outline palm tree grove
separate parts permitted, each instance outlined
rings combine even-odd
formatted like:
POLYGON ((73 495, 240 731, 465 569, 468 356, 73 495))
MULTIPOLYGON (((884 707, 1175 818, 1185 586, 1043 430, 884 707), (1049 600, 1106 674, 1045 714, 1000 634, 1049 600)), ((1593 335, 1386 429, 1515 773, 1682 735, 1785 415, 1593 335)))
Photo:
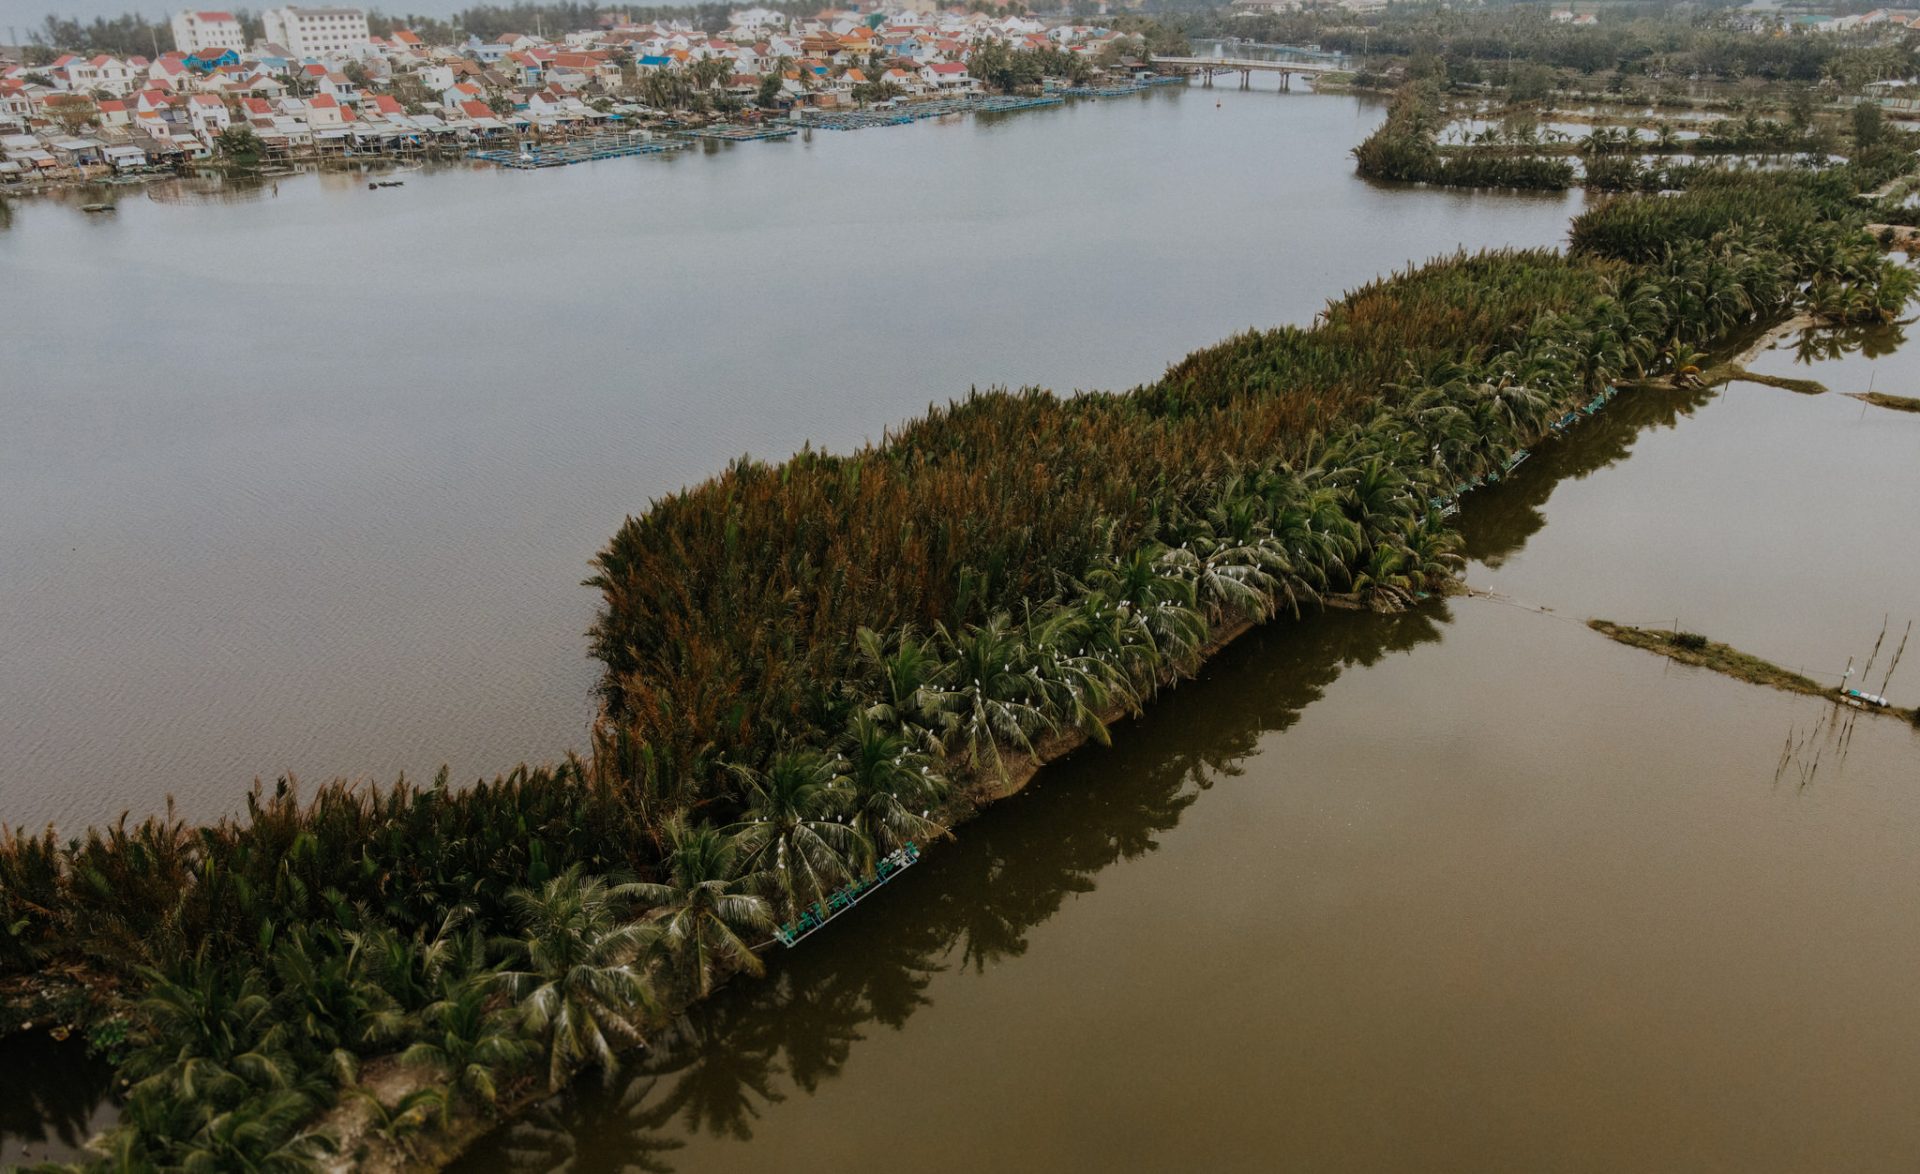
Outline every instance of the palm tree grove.
MULTIPOLYGON (((1311 325, 1244 333, 1191 354, 1132 391, 1061 396, 1035 388, 970 393, 848 454, 806 450, 778 464, 745 459, 625 520, 591 562, 599 606, 588 637, 599 671, 590 753, 478 782, 255 786, 241 814, 201 826, 169 814, 97 827, 69 839, 14 828, 0 844, 0 974, 48 981, 42 1011, 115 1039, 126 1110, 93 1169, 304 1171, 324 1162, 438 1162, 491 1123, 591 1071, 613 1072, 692 1003, 760 974, 776 937, 910 849, 930 852, 1041 767, 1147 708, 1248 628, 1339 607, 1396 613, 1447 589, 1464 559, 1451 507, 1476 487, 1503 478, 1558 419, 1618 385, 1682 381, 1711 355, 1799 312, 1850 324, 1897 318, 1915 283, 1866 232, 1856 198, 1915 168, 1904 145, 1863 148, 1849 162, 1752 170, 1642 164, 1605 132, 1555 155, 1488 141, 1443 148, 1430 94, 1410 88, 1357 153, 1363 173, 1443 185, 1567 188, 1580 157, 1598 194, 1572 225, 1569 249, 1460 252, 1369 283, 1329 303, 1311 325)), ((1804 136, 1786 125, 1730 125, 1726 149, 1796 152, 1804 136)), ((653 101, 725 70, 650 77, 653 101)))

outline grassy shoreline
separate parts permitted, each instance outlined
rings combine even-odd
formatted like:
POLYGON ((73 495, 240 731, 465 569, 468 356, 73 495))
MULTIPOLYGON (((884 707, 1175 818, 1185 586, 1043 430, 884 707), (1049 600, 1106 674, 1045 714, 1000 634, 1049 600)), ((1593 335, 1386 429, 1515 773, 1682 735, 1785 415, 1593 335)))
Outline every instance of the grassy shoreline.
POLYGON ((1913 413, 1920 413, 1920 398, 1901 396, 1878 392, 1866 392, 1862 393, 1846 393, 1850 397, 1872 405, 1891 410, 1913 413))
MULTIPOLYGON (((1801 674, 1696 634, 1635 627, 1597 618, 1588 621, 1588 627, 1621 644, 1654 652, 1681 663, 1710 670, 1746 682, 1790 693, 1821 698, 1839 704, 1841 699, 1837 691, 1801 674)), ((1910 707, 1872 708, 1857 706, 1867 712, 1893 716, 1909 723, 1915 722, 1915 709, 1910 707)))

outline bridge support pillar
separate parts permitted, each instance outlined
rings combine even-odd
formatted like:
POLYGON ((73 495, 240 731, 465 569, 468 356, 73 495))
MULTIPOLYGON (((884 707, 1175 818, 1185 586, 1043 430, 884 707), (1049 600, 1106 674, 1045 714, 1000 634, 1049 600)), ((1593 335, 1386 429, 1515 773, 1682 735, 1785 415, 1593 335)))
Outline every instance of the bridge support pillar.
POLYGON ((1251 69, 1243 69, 1241 72, 1241 81, 1240 88, 1244 90, 1250 89, 1251 69))

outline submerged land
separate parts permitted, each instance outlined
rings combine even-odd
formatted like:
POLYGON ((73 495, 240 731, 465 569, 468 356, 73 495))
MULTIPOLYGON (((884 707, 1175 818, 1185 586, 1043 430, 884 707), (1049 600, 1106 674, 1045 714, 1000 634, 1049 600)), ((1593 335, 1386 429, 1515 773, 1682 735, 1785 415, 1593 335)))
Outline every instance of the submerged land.
POLYGON ((1896 395, 1880 392, 1865 392, 1863 393, 1846 393, 1852 397, 1874 406, 1905 412, 1920 412, 1920 398, 1896 395))
MULTIPOLYGON (((1588 626, 1619 643, 1656 652, 1681 663, 1705 668, 1743 681, 1791 693, 1823 698, 1840 705, 1846 702, 1834 687, 1822 684, 1806 676, 1695 633, 1657 630, 1618 624, 1602 619, 1593 619, 1588 626)), ((1920 711, 1913 707, 1854 705, 1862 711, 1887 715, 1911 723, 1920 721, 1920 711)))

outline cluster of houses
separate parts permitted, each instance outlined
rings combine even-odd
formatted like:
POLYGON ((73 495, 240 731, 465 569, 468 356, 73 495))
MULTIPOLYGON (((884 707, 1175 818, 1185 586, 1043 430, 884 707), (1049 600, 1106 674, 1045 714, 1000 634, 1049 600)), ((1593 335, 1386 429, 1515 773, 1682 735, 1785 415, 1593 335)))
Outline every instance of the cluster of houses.
POLYGON ((969 92, 977 88, 966 63, 978 47, 994 40, 1015 49, 1046 48, 1099 58, 1122 34, 1094 25, 958 10, 832 8, 803 19, 760 7, 731 12, 727 30, 712 34, 681 23, 634 23, 618 15, 603 16, 597 27, 550 38, 522 32, 454 45, 430 45, 405 28, 374 35, 361 9, 287 7, 264 13, 264 35, 248 42, 242 22, 228 11, 187 11, 171 21, 176 48, 156 57, 64 54, 40 66, 0 58, 0 183, 131 171, 209 157, 241 137, 222 134, 237 125, 251 130, 250 148, 268 159, 420 149, 537 134, 567 134, 610 121, 671 114, 648 100, 687 90, 648 84, 650 74, 679 73, 720 106, 835 107, 865 96, 969 92))

